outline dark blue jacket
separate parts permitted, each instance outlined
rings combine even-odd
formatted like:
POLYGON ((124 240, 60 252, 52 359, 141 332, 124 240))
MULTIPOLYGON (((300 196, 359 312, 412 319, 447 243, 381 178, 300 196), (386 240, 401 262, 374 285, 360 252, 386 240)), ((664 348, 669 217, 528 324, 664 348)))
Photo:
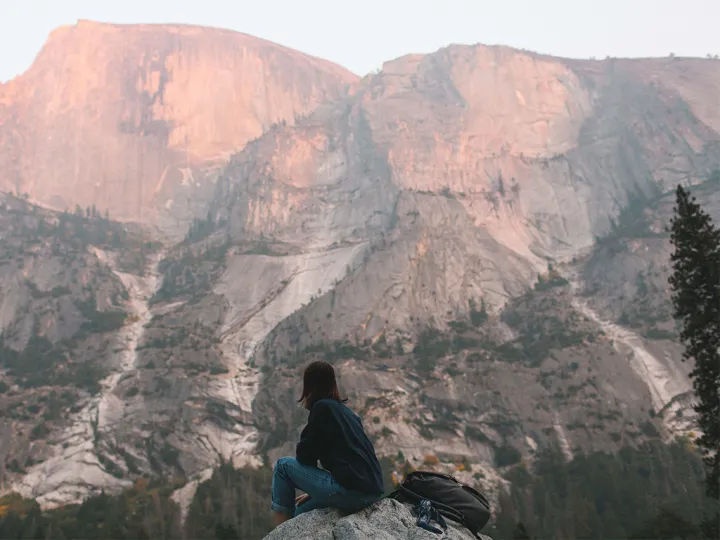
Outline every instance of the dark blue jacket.
POLYGON ((301 435, 301 439, 296 448, 296 459, 303 465, 316 466, 319 459, 322 467, 331 473, 334 479, 345 488, 368 494, 382 494, 384 490, 381 469, 372 444, 364 432, 360 418, 344 404, 333 399, 320 399, 311 407, 308 422, 301 435))

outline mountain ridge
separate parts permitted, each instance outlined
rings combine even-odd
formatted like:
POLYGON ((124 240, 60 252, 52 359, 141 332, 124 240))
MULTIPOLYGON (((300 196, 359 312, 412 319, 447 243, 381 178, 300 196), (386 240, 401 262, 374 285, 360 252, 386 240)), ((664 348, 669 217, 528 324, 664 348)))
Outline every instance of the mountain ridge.
MULTIPOLYGON (((453 473, 459 460, 469 465, 459 476, 496 496, 507 481, 503 475, 542 448, 558 445, 569 459, 575 451, 610 451, 652 439, 667 440, 693 432, 688 379, 666 304, 667 239, 657 232, 668 219, 667 192, 678 182, 699 186, 704 201, 716 205, 711 171, 720 168, 720 142, 713 99, 720 80, 720 62, 673 60, 645 62, 560 60, 503 47, 452 46, 431 54, 400 57, 348 87, 333 74, 297 68, 299 83, 309 80, 307 100, 275 101, 253 94, 242 111, 263 109, 266 119, 280 118, 288 103, 304 110, 284 121, 260 122, 257 135, 233 146, 213 167, 187 166, 157 192, 174 202, 148 220, 171 237, 163 245, 145 249, 155 263, 134 268, 126 280, 112 278, 115 259, 89 247, 74 257, 91 263, 137 305, 127 324, 105 337, 135 336, 119 342, 114 357, 134 360, 112 366, 95 399, 72 398, 79 412, 89 403, 114 403, 112 426, 84 413, 75 416, 87 436, 76 440, 104 482, 68 481, 63 462, 66 425, 52 426, 41 437, 6 453, 12 485, 47 506, 127 482, 138 475, 173 476, 189 483, 177 497, 189 502, 197 485, 219 462, 258 465, 289 451, 304 418, 294 399, 302 364, 314 358, 333 361, 354 407, 367 419, 368 430, 382 457, 404 452, 410 467, 430 462, 440 470, 453 473), (142 281, 142 295, 129 290, 142 281)), ((142 46, 141 74, 130 78, 133 95, 114 112, 139 111, 129 141, 157 140, 166 104, 162 72, 172 62, 142 46)), ((3 307, 0 316, 34 336, 45 336, 25 311, 3 307)), ((212 63, 187 71, 188 80, 223 80, 229 70, 212 63)), ((0 139, 21 132, 22 117, 0 126, 0 139)), ((76 180, 74 164, 58 177, 67 186, 76 180)), ((43 319, 59 325, 61 309, 51 308, 43 319)), ((29 419, 13 419, 9 425, 27 430, 29 419)), ((142 177, 156 191, 157 171, 142 177)), ((215 91, 211 84, 198 86, 198 97, 215 91)), ((74 120, 62 124, 72 135, 80 132, 74 120)), ((11 259, 5 268, 12 281, 18 272, 11 259)), ((46 94, 61 104, 63 90, 46 94)), ((88 224, 98 218, 87 204, 88 224)), ((53 154, 47 163, 69 164, 53 154)), ((28 393, 42 398, 47 390, 32 389, 28 393)), ((20 221, 33 219, 29 205, 20 221)))
POLYGON ((275 44, 231 31, 216 31, 194 27, 116 25, 85 23, 56 30, 26 72, 2 87, 0 102, 0 140, 3 144, 0 160, 7 173, 1 188, 29 195, 59 210, 93 204, 117 217, 153 224, 166 213, 174 227, 192 219, 193 200, 212 184, 213 166, 276 123, 292 122, 325 100, 343 94, 358 77, 336 65, 275 44))

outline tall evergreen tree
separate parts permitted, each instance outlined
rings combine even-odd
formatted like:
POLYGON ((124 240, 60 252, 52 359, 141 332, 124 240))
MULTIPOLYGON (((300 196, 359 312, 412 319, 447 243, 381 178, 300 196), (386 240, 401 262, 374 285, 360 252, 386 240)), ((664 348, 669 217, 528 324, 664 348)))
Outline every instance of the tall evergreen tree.
POLYGON ((513 532, 513 540, 531 540, 531 538, 522 522, 518 522, 513 532))
POLYGON ((696 540, 699 536, 699 532, 698 527, 694 524, 681 517, 671 510, 662 507, 654 518, 647 523, 635 533, 629 536, 630 540, 645 540, 650 538, 660 540, 696 540))
MULTIPOLYGON (((670 232, 674 251, 671 258, 673 270, 670 280, 675 317, 682 323, 681 338, 685 346, 683 360, 693 360, 694 365, 690 375, 697 398, 695 409, 702 434, 697 443, 701 450, 705 467, 707 495, 716 501, 720 500, 720 231, 714 226, 710 217, 683 186, 677 186, 675 214, 671 222, 670 232)), ((720 538, 720 510, 716 509, 713 515, 707 516, 703 524, 703 534, 709 538, 720 538)))

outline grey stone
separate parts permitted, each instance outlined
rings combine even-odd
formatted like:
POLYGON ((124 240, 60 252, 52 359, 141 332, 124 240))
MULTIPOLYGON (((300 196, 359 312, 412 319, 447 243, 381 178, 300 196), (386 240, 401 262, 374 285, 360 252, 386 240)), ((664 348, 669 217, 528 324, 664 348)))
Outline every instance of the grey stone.
MULTIPOLYGON (((427 531, 417 526, 409 507, 391 499, 385 499, 360 512, 345 517, 336 510, 317 510, 299 516, 283 524, 266 536, 265 540, 392 540, 400 539, 407 540, 428 540, 441 538, 445 540, 470 540, 475 537, 466 529, 454 526, 448 521, 448 530, 441 535, 427 531)), ((487 537, 482 536, 486 540, 491 540, 487 537)))

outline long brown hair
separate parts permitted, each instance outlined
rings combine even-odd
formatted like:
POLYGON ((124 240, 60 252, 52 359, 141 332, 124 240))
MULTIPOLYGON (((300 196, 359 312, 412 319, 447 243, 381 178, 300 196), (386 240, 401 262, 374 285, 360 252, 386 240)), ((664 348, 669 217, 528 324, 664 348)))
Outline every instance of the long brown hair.
POLYGON ((310 409, 316 401, 326 398, 330 398, 343 403, 347 402, 347 398, 343 399, 340 396, 334 369, 329 363, 322 361, 315 361, 308 365, 304 371, 303 380, 303 387, 302 394, 298 402, 303 402, 306 408, 310 409))

